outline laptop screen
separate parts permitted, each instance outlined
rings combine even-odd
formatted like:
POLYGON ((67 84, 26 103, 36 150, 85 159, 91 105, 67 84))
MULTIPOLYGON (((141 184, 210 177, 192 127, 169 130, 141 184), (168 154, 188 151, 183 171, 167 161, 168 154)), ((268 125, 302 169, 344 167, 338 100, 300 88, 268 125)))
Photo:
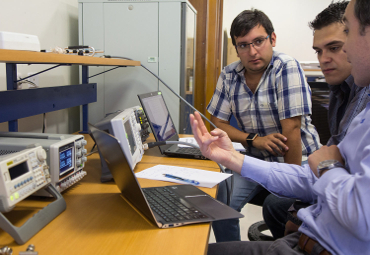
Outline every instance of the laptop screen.
POLYGON ((143 214, 149 219, 155 222, 154 216, 150 210, 141 188, 133 171, 128 164, 127 159, 125 155, 122 150, 118 140, 113 136, 105 132, 100 130, 93 126, 94 125, 89 124, 89 128, 101 154, 106 162, 110 171, 112 174, 115 182, 125 199, 127 200, 143 214))
POLYGON ((169 113, 163 98, 162 94, 158 91, 159 92, 155 92, 139 95, 138 95, 147 118, 150 123, 152 130, 157 141, 165 141, 176 136, 176 140, 178 139, 176 130, 169 113))

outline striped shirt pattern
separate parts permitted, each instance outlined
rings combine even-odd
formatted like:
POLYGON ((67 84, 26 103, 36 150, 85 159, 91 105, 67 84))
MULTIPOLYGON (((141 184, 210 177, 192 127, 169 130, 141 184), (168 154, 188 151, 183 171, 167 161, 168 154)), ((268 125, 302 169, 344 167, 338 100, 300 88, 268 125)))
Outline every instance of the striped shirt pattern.
MULTIPOLYGON (((321 146, 316 128, 311 123, 311 119, 309 115, 312 113, 311 91, 305 79, 304 73, 298 62, 293 58, 282 53, 274 52, 271 60, 259 83, 254 95, 248 87, 245 80, 244 75, 245 68, 240 61, 235 62, 224 68, 220 76, 213 96, 207 108, 208 112, 219 119, 230 121, 231 116, 234 115, 238 123, 239 128, 246 133, 256 133, 260 136, 265 136, 274 133, 282 133, 281 120, 298 116, 302 116, 301 127, 302 161, 305 161, 310 154, 321 146)), ((284 158, 275 156, 266 151, 247 147, 247 153, 267 161, 284 162, 284 158)))

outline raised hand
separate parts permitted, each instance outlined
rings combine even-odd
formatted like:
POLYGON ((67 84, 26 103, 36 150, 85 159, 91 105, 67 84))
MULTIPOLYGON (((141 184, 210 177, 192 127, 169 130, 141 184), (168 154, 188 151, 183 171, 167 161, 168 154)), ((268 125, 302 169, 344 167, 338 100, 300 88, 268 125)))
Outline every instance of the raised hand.
POLYGON ((243 155, 239 153, 234 149, 231 141, 225 132, 219 129, 215 129, 209 133, 203 122, 199 113, 195 111, 194 115, 190 114, 190 119, 193 132, 195 138, 198 144, 203 155, 208 158, 229 168, 239 173, 243 163, 244 157, 243 155))

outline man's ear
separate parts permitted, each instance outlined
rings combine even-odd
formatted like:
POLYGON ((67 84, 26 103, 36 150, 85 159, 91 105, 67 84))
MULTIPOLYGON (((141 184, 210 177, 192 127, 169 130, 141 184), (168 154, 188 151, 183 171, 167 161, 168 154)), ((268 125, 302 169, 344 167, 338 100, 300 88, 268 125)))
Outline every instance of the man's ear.
POLYGON ((276 36, 275 32, 272 32, 271 37, 271 41, 272 47, 275 47, 276 43, 276 36))

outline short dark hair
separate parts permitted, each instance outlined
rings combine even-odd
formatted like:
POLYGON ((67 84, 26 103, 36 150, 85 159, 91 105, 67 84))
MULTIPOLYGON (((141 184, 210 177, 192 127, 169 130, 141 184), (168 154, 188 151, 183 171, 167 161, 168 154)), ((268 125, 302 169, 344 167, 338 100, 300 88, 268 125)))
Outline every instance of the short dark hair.
POLYGON ((311 22, 309 22, 309 27, 313 30, 319 30, 325 27, 334 23, 343 23, 343 16, 346 8, 349 2, 350 1, 341 1, 336 3, 332 2, 330 5, 317 15, 315 19, 311 22))
POLYGON ((267 15, 261 11, 256 9, 252 9, 250 10, 245 10, 242 12, 233 20, 230 31, 230 35, 232 40, 233 45, 236 46, 235 37, 239 37, 242 36, 242 37, 249 33, 249 31, 258 25, 262 25, 266 31, 268 35, 271 35, 274 31, 273 25, 267 15))
POLYGON ((370 25, 370 1, 368 0, 356 0, 354 8, 354 12, 356 17, 359 21, 360 25, 360 34, 363 35, 365 31, 365 28, 370 25))

